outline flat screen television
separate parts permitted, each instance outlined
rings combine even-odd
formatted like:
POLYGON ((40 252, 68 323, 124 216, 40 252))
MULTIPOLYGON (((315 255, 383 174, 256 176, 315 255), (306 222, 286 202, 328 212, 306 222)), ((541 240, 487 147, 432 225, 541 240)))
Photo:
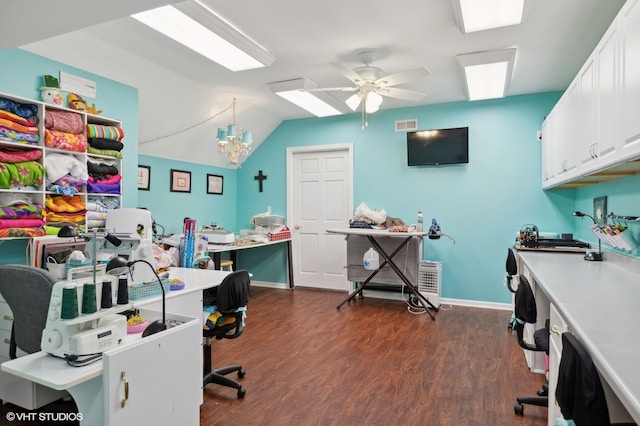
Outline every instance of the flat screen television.
POLYGON ((409 166, 454 164, 469 163, 468 146, 468 127, 459 127, 461 128, 439 129, 407 132, 407 157, 409 166))

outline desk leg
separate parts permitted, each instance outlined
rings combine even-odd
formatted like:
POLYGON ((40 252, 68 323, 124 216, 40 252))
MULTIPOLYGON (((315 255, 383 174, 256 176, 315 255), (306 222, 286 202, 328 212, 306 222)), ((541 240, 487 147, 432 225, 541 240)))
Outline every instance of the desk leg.
POLYGON ((292 289, 295 287, 294 282, 293 266, 292 257, 292 247, 291 240, 290 240, 286 242, 287 258, 288 277, 289 283, 289 288, 292 289))

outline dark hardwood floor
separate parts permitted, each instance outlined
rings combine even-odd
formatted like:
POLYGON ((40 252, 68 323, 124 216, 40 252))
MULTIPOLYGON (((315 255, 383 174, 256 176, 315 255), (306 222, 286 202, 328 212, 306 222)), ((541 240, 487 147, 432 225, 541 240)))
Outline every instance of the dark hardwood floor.
POLYGON ((368 298, 354 301, 337 310, 336 306, 347 294, 296 287, 295 291, 252 287, 245 332, 238 339, 213 342, 214 367, 240 362, 246 370, 246 376, 241 380, 247 391, 246 398, 237 399, 235 390, 209 384, 204 391, 204 403, 201 407, 201 425, 520 425, 546 425, 546 408, 526 406, 524 416, 515 416, 513 406, 516 395, 532 395, 544 382, 544 376, 528 372, 522 351, 507 327, 510 312, 457 306, 434 313, 437 319, 433 321, 426 315, 415 315, 408 312, 403 302, 368 298))

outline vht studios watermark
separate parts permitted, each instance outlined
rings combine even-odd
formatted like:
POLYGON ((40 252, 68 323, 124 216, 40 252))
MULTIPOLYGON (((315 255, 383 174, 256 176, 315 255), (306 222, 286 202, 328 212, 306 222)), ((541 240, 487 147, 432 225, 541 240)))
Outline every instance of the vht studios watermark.
POLYGON ((43 422, 47 421, 52 422, 58 422, 81 421, 83 420, 83 413, 65 413, 43 412, 30 412, 26 413, 22 412, 12 412, 10 411, 6 413, 6 419, 11 422, 36 421, 43 422))

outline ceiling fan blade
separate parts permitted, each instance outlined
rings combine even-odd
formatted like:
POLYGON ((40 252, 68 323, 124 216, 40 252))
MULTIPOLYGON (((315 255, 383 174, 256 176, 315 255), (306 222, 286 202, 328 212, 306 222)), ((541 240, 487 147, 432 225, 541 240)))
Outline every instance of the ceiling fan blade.
POLYGON ((421 67, 416 69, 408 70, 404 71, 382 77, 380 79, 376 80, 375 85, 386 87, 393 86, 413 81, 431 75, 431 72, 425 67, 421 67))
POLYGON ((344 91, 346 92, 355 91, 359 89, 358 87, 331 87, 329 88, 320 88, 306 89, 304 90, 308 92, 323 91, 344 91))
POLYGON ((386 87, 376 90, 380 95, 394 98, 416 102, 422 101, 427 95, 422 93, 410 90, 398 88, 386 87))
POLYGON ((348 79, 356 84, 358 84, 362 82, 361 77, 352 69, 341 63, 332 63, 331 65, 335 68, 348 79))

